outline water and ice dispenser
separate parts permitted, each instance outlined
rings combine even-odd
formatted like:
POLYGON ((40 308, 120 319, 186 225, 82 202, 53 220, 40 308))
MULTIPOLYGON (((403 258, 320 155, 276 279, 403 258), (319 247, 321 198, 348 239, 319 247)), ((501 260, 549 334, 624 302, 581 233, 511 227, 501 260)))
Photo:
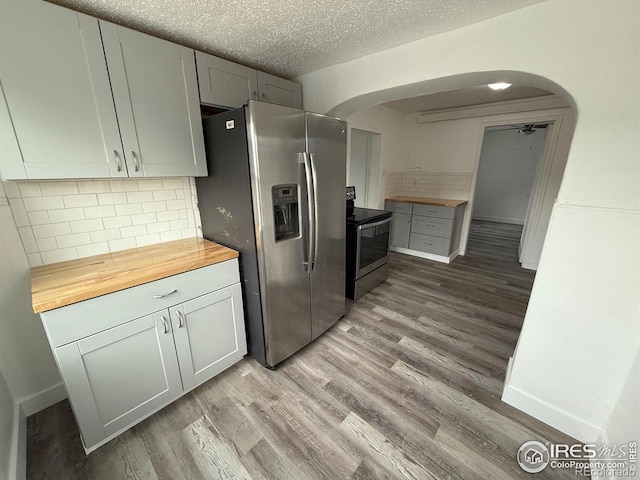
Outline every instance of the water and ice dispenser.
POLYGON ((272 202, 274 214, 275 228, 275 240, 280 241, 298 237, 300 234, 300 226, 298 208, 298 189, 296 184, 290 184, 286 185, 279 185, 272 187, 272 202))

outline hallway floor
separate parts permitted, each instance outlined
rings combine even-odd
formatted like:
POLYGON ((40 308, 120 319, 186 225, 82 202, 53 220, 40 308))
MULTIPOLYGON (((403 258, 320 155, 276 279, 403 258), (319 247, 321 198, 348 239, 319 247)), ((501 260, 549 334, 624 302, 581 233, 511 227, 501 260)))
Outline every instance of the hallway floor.
MULTIPOLYGON (((446 479, 498 479, 531 478, 516 464, 515 455, 522 442, 533 440, 574 443, 572 439, 500 401, 508 358, 513 354, 535 274, 516 263, 520 226, 473 222, 468 254, 449 265, 392 253, 389 280, 356 302, 348 302, 346 317, 315 342, 271 372, 248 358, 86 457, 67 400, 28 418, 28 479, 210 478, 279 479, 368 479, 383 478, 446 479)), ((546 469, 535 478, 576 478, 572 473, 546 469)))

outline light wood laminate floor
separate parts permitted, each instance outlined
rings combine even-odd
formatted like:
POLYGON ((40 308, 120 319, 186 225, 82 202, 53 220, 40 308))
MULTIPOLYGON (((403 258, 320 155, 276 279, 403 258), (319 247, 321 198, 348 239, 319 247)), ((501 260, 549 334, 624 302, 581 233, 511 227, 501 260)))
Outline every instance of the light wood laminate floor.
MULTIPOLYGON (((514 458, 521 443, 531 439, 572 442, 568 437, 500 401, 508 357, 512 355, 522 323, 534 276, 516 262, 520 226, 474 222, 468 254, 447 265, 393 253, 388 281, 358 301, 347 303, 347 316, 322 337, 272 372, 248 358, 86 457, 67 400, 28 418, 28 478, 73 479, 204 479, 347 479, 404 478, 427 479, 494 479, 531 478, 519 468, 514 458)), ((575 478, 571 474, 546 469, 535 478, 575 478)))

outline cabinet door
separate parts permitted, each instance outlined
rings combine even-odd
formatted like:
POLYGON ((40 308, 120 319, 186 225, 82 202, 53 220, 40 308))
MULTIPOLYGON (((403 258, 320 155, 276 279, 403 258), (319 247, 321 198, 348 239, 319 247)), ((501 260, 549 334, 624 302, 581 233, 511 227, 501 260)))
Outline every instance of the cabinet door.
POLYGON ((176 347, 184 389, 189 390, 209 379, 240 360, 247 353, 241 288, 239 283, 195 299, 170 309, 176 347))
POLYGON ((153 315, 149 315, 56 349, 55 353, 66 388, 87 449, 89 449, 108 437, 124 429, 178 397, 182 393, 182 388, 168 310, 153 315))
POLYGON ((0 113, 0 168, 3 179, 48 179, 73 178, 126 177, 127 172, 122 160, 122 149, 97 19, 40 0, 0 1, 0 113))
POLYGON ((207 172, 194 57, 193 50, 142 33, 101 21, 100 25, 118 119, 130 177, 205 176, 207 172))
POLYGON ((409 244, 411 225, 411 215, 408 214, 394 213, 392 217, 391 226, 390 245, 397 247, 408 248, 409 244))
POLYGON ((201 103, 206 104, 234 108, 238 108, 247 103, 248 99, 258 99, 258 87, 257 70, 244 66, 201 52, 195 51, 200 98, 201 103))
POLYGON ((302 108, 302 93, 300 84, 262 72, 258 71, 258 88, 260 96, 260 100, 265 102, 287 106, 295 108, 302 108))

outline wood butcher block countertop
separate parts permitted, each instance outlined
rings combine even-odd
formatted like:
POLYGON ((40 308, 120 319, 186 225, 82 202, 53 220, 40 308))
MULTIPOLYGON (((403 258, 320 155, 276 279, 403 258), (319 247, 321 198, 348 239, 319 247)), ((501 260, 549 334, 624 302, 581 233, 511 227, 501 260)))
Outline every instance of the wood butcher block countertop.
POLYGON ((159 244, 36 267, 31 269, 32 304, 35 313, 43 312, 171 276, 239 257, 237 251, 200 238, 189 238, 159 244))
POLYGON ((394 197, 387 197, 386 201, 392 202, 417 204, 437 206, 450 207, 457 207, 468 202, 465 200, 442 199, 432 198, 417 197, 403 196, 396 196, 394 197))

